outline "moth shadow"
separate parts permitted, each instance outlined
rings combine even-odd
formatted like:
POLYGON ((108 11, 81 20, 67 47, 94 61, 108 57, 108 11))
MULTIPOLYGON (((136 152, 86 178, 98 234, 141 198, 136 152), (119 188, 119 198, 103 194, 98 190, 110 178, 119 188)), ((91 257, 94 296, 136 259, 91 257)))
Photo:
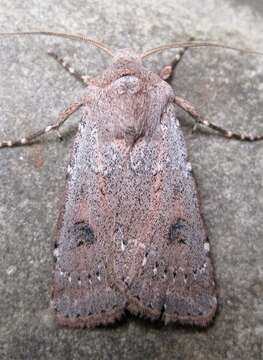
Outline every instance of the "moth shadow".
POLYGON ((142 318, 138 318, 131 316, 131 320, 132 320, 139 325, 138 326, 146 331, 148 331, 152 329, 158 331, 177 331, 191 333, 201 333, 199 332, 205 333, 209 331, 215 324, 215 321, 213 321, 209 324, 204 327, 204 326, 193 325, 189 324, 182 324, 178 322, 174 323, 166 324, 160 319, 158 320, 150 321, 147 319, 142 318))
MULTIPOLYGON (((177 331, 191 333, 201 333, 199 332, 205 333, 215 326, 216 320, 215 318, 206 326, 186 324, 178 323, 180 322, 166 324, 160 319, 154 320, 150 320, 144 317, 140 316, 136 316, 132 314, 126 309, 125 312, 121 319, 120 319, 114 323, 110 324, 106 326, 99 326, 97 329, 99 328, 107 331, 123 329, 128 328, 129 324, 132 323, 134 324, 142 330, 147 332, 152 330, 159 331, 177 331)), ((218 316, 218 312, 217 314, 216 318, 218 316)))

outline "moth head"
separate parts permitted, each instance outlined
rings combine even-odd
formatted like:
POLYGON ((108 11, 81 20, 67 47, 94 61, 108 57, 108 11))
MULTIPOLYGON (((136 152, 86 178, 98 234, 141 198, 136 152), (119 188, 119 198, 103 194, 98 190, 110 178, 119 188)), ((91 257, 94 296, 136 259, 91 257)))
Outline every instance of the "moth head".
POLYGON ((134 50, 127 48, 116 51, 113 57, 111 66, 109 68, 112 85, 115 89, 119 95, 123 95, 127 94, 130 96, 139 92, 142 88, 142 81, 145 75, 145 70, 142 65, 141 56, 137 54, 134 50))
POLYGON ((116 52, 114 55, 113 60, 113 64, 124 65, 130 63, 137 63, 142 64, 141 55, 137 54, 133 49, 128 48, 124 48, 117 51, 116 52))

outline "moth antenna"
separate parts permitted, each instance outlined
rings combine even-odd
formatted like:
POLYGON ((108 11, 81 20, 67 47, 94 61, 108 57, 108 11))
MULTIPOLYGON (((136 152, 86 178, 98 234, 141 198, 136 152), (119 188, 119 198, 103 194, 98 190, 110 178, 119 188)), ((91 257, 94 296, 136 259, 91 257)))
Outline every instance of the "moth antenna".
POLYGON ((185 48, 210 47, 214 47, 227 49, 241 52, 242 53, 247 53, 252 54, 263 55, 263 52, 256 51, 248 49, 243 49, 231 46, 229 46, 217 43, 209 42, 201 42, 192 41, 188 42, 177 42, 161 46, 156 48, 150 49, 145 52, 141 55, 142 60, 143 59, 147 57, 156 53, 159 53, 169 49, 176 48, 185 48))
POLYGON ((20 32, 4 33, 0 33, 0 37, 16 36, 33 35, 41 35, 59 37, 65 38, 77 41, 80 41, 92 44, 94 46, 101 49, 106 52, 106 53, 112 57, 113 57, 113 53, 112 50, 102 43, 80 34, 79 35, 64 33, 53 32, 45 31, 31 31, 29 32, 20 32))

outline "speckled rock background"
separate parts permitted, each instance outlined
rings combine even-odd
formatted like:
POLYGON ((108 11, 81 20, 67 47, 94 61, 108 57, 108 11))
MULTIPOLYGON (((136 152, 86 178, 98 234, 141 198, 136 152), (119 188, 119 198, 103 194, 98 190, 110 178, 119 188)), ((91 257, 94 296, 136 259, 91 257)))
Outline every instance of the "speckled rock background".
MULTIPOLYGON (((200 131, 192 134, 189 118, 179 110, 178 115, 182 123, 201 199, 201 206, 208 229, 218 286, 219 312, 213 325, 205 330, 175 326, 166 327, 130 317, 115 326, 93 330, 68 330, 55 328, 50 309, 50 290, 52 279, 52 243, 61 194, 63 190, 66 166, 79 114, 63 128, 64 142, 60 143, 52 134, 30 147, 0 150, 0 359, 7 359, 181 359, 262 359, 263 347, 263 227, 262 223, 263 205, 263 142, 250 144, 231 141, 200 131)), ((113 48, 130 46, 140 50, 193 36, 197 39, 210 39, 237 46, 263 49, 263 4, 261 0, 180 0, 74 1, 0 0, 0 31, 19 31, 33 29, 42 29, 85 33, 94 38, 102 40, 113 48)), ((36 37, 16 39, 0 39, 0 120, 1 140, 23 135, 52 123, 62 109, 82 93, 83 87, 46 55, 48 49, 54 49, 86 74, 96 74, 106 66, 109 60, 99 51, 71 41, 36 37)), ((230 129, 237 129, 263 133, 263 58, 237 54, 229 51, 210 49, 189 50, 177 70, 173 85, 175 92, 191 101, 207 119, 230 129)), ((166 62, 173 58, 174 50, 151 58, 145 65, 156 71, 166 62)))

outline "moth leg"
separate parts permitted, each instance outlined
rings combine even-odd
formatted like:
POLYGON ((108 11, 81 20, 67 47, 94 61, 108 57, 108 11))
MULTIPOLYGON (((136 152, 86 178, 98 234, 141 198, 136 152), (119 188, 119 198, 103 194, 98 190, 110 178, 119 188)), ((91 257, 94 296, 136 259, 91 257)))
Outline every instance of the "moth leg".
POLYGON ((223 136, 229 139, 235 139, 243 141, 254 141, 263 140, 263 135, 254 135, 243 133, 236 133, 225 129, 219 126, 209 122, 205 119, 201 117, 195 109, 193 105, 181 97, 175 96, 174 100, 176 105, 177 105, 185 111, 195 120, 195 124, 197 125, 199 124, 208 128, 210 128, 214 130, 223 136))
POLYGON ((77 102, 73 103, 69 106, 62 112, 60 114, 56 123, 53 124, 48 126, 43 129, 29 135, 20 139, 0 142, 0 148, 6 147, 10 147, 28 144, 33 140, 49 132, 54 130, 58 130, 61 125, 76 111, 83 105, 83 101, 79 101, 81 102, 77 102))
MULTIPOLYGON (((179 50, 179 51, 172 62, 171 63, 164 66, 159 73, 159 75, 161 78, 169 83, 172 79, 173 73, 176 68, 180 62, 182 60, 183 56, 188 48, 189 47, 186 47, 179 50)), ((194 39, 195 38, 190 38, 189 41, 193 41, 194 39)))
POLYGON ((88 76, 83 75, 77 71, 68 63, 62 58, 52 51, 49 51, 48 54, 50 56, 56 60, 63 68, 73 76, 80 82, 84 85, 87 85, 88 81, 88 76))

